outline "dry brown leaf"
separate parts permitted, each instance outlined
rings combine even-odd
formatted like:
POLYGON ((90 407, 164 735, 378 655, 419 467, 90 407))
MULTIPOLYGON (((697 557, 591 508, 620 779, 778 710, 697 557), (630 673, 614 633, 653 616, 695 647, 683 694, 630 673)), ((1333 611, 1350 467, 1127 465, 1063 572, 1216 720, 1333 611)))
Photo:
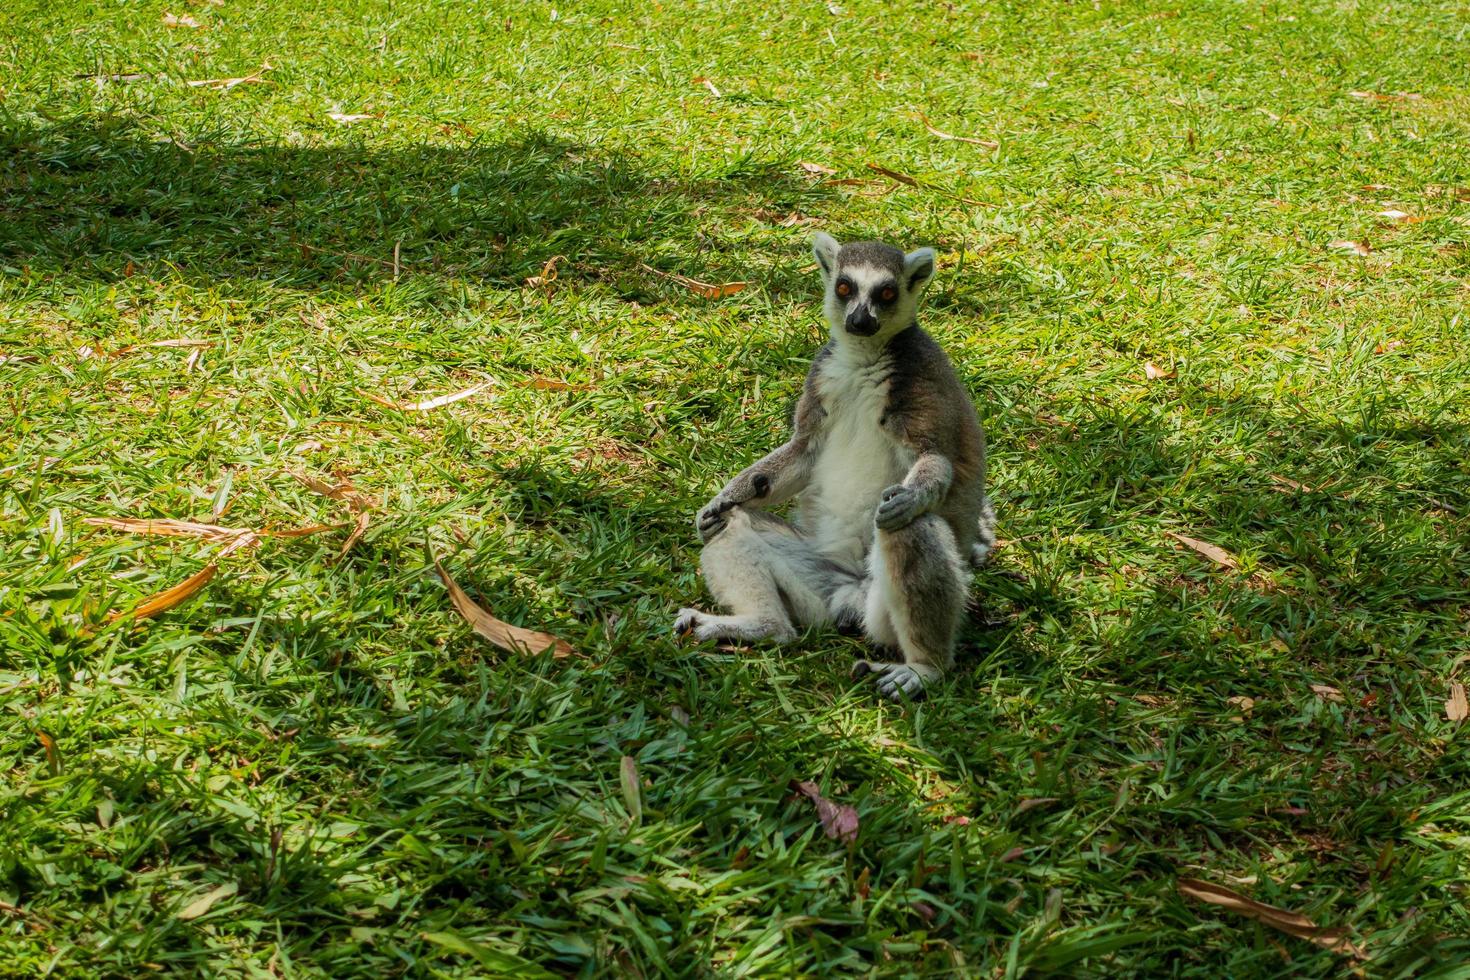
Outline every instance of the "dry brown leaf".
POLYGON ((272 70, 272 66, 268 63, 263 63, 261 67, 255 72, 246 76, 223 78, 217 78, 187 81, 187 85, 191 87, 203 87, 227 90, 243 84, 264 84, 265 80, 261 76, 266 72, 272 70))
POLYGON ((331 485, 305 474, 290 472, 288 474, 313 492, 345 502, 352 512, 372 508, 372 502, 350 483, 345 481, 339 484, 331 485))
POLYGON ((401 411, 414 412, 426 411, 467 399, 492 386, 493 382, 485 382, 463 390, 418 402, 405 403, 392 400, 361 389, 357 389, 359 394, 383 406, 401 411))
POLYGON ((1254 698, 1247 696, 1234 696, 1227 699, 1228 703, 1235 706, 1241 711, 1242 715, 1249 715, 1257 702, 1254 698))
POLYGON ((60 775, 62 768, 60 753, 52 736, 45 731, 37 730, 36 735, 42 746, 45 753, 50 771, 53 776, 60 775))
POLYGON ((1180 878, 1177 889, 1182 896, 1226 909, 1269 926, 1288 935, 1309 941, 1331 951, 1361 959, 1367 959, 1366 951, 1348 940, 1346 929, 1340 927, 1328 928, 1319 927, 1305 916, 1252 900, 1232 890, 1216 884, 1195 879, 1180 878))
POLYGON ((177 607, 191 598, 204 588, 218 571, 217 563, 212 562, 177 585, 147 598, 132 610, 125 612, 113 612, 109 614, 109 620, 114 622, 130 615, 135 621, 152 617, 177 607))
POLYGON ((1375 346, 1374 353, 1380 355, 1385 354, 1404 346, 1404 341, 1395 339, 1375 346))
POLYGON ((1145 375, 1148 380, 1160 380, 1174 378, 1176 372, 1164 370, 1149 360, 1144 366, 1144 371, 1145 375))
POLYGON ((859 820, 857 812, 852 806, 845 804, 836 804, 822 796, 816 783, 812 781, 800 781, 792 780, 788 787, 798 794, 807 798, 813 803, 826 836, 850 844, 855 841, 859 828, 859 820))
POLYGON ((1398 209, 1390 208, 1377 213, 1377 217, 1393 222, 1401 222, 1411 217, 1408 213, 1398 209))
POLYGON ((642 263, 644 269, 657 275, 678 283, 693 292, 708 299, 719 299, 739 292, 745 289, 750 283, 743 281, 729 282, 721 284, 710 284, 678 274, 663 272, 642 263))
POLYGON ((1237 567, 1238 563, 1232 555, 1220 547, 1189 536, 1170 531, 1165 531, 1168 536, 1178 541, 1197 553, 1226 568, 1233 569, 1237 567))
POLYGON ((1313 492, 1313 488, 1307 485, 1291 479, 1277 475, 1271 474, 1270 479, 1281 486, 1291 489, 1297 492, 1308 493, 1313 492))
POLYGON ((195 347, 186 358, 183 365, 185 373, 190 373, 196 368, 202 356, 203 348, 195 347))
POLYGON ((377 114, 365 113, 349 113, 331 112, 327 114, 331 119, 341 124, 349 125, 378 118, 377 114))
POLYGON ((920 114, 920 119, 927 131, 932 135, 943 140, 956 141, 979 146, 991 150, 998 149, 999 145, 997 141, 981 139, 972 137, 954 135, 940 130, 933 126, 927 116, 920 114))
POLYGON ((1341 703, 1345 700, 1339 689, 1330 685, 1316 684, 1310 684, 1309 688, 1319 697, 1330 702, 1341 703))
POLYGON ((551 647, 554 657, 559 659, 572 655, 575 651, 566 641, 551 634, 531 630, 509 624, 495 617, 476 603, 458 586, 436 558, 435 566, 450 595, 453 605, 469 623, 474 631, 497 647, 515 653, 539 653, 551 647))
POLYGON ((1328 247, 1334 249, 1353 252, 1361 256, 1365 256, 1370 254, 1372 250, 1370 245, 1366 242, 1362 242, 1347 240, 1332 241, 1328 243, 1328 247))
POLYGON ((567 260, 565 255, 554 255, 544 263, 540 275, 529 277, 524 281, 524 286, 528 288, 537 288, 548 286, 558 279, 558 263, 567 260))
POLYGON ((983 53, 976 51, 968 51, 960 53, 959 57, 964 60, 977 62, 983 60, 983 53))
POLYGON ((191 16, 186 14, 182 15, 175 15, 171 13, 164 13, 162 17, 162 22, 164 26, 172 28, 181 28, 200 29, 203 25, 191 16))
POLYGON ((33 363, 37 362, 39 358, 32 355, 0 355, 0 364, 33 363))
POLYGON ((820 164, 804 161, 799 161, 798 166, 807 173, 817 176, 829 176, 836 173, 835 169, 820 164))
POLYGON ((255 533, 252 529, 227 527, 216 525, 166 519, 148 519, 90 517, 83 519, 86 524, 134 534, 183 537, 194 537, 216 542, 231 542, 244 535, 255 533))
POLYGON ((704 76, 698 76, 691 79, 691 84, 702 85, 711 93, 714 98, 718 99, 722 97, 721 92, 712 80, 704 76))
POLYGON ((1444 703, 1446 716, 1449 721, 1460 722, 1470 716, 1470 705, 1467 701, 1466 691, 1463 684, 1457 682, 1450 685, 1450 696, 1444 703))
POLYGON ((895 171, 877 164, 870 162, 866 166, 871 170, 899 183, 917 188, 927 189, 943 195, 957 201, 974 206, 987 206, 982 202, 966 198, 943 189, 922 182, 910 175, 895 171))
POLYGON ((1057 802, 1059 798, 1045 797, 1041 798, 1026 798, 1019 801, 1015 812, 1016 816, 1022 814, 1032 809, 1045 806, 1057 802))

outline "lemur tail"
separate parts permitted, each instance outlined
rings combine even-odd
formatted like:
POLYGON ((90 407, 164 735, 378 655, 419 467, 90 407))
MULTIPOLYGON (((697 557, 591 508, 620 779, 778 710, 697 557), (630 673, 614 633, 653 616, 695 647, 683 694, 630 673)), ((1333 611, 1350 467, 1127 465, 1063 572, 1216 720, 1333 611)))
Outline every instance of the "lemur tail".
POLYGON ((990 498, 985 498, 978 520, 978 537, 971 550, 970 563, 973 568, 979 569, 988 562, 995 545, 996 514, 990 498))

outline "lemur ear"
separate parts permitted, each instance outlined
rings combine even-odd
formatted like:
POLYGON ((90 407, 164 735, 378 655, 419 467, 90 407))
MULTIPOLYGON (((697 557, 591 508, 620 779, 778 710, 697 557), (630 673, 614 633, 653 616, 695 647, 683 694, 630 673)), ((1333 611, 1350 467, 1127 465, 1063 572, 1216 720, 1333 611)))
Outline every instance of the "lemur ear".
POLYGON ((934 275, 936 263, 936 252, 931 248, 925 247, 907 254, 904 261, 904 275, 908 291, 915 292, 922 288, 934 275))
POLYGON ((812 240, 813 253, 822 270, 823 279, 830 279, 836 267, 837 256, 841 247, 839 242, 831 236, 823 232, 816 232, 812 240))

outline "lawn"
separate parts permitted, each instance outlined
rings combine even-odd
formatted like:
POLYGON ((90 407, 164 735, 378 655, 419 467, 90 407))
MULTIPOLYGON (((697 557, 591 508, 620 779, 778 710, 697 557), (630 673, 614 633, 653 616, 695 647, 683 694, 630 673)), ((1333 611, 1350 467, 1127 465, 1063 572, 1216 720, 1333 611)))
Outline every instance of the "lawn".
POLYGON ((737 3, 10 0, 0 23, 0 974, 319 976, 1089 975, 1466 977, 1470 952, 1470 758, 1454 695, 1470 676, 1470 11, 1463 2, 737 3), (954 676, 918 705, 891 706, 847 674, 860 642, 820 630, 781 650, 679 646, 668 629, 679 605, 704 602, 692 516, 729 475, 781 440, 809 358, 824 337, 808 240, 813 230, 940 251, 924 322, 953 355, 986 424, 1003 547, 976 583, 954 676), (571 654, 505 652, 473 633, 434 569, 435 557, 473 600, 507 622, 563 637, 571 654), (269 531, 330 526, 300 537, 154 537, 86 520, 162 518, 269 531), (855 840, 829 836, 799 782, 858 818, 855 840), (139 618, 139 605, 182 582, 203 587, 177 607, 139 618), (405 406, 483 385, 477 393, 424 411, 405 406))

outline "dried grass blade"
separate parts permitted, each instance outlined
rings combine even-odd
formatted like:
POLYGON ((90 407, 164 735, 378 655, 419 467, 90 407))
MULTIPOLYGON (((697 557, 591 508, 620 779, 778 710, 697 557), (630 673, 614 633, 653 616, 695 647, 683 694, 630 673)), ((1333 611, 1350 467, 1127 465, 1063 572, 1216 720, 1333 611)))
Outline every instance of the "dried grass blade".
POLYGON ((992 150, 998 149, 999 145, 997 141, 955 135, 940 130, 933 126, 927 116, 921 114, 920 119, 927 131, 932 135, 941 139, 966 143, 992 150))
POLYGON ((421 401, 408 403, 398 402, 361 389, 357 389, 359 394, 383 406, 406 412, 422 412, 454 403, 471 397, 492 386, 493 382, 485 382, 478 385, 448 394, 421 401))
POLYGON ((151 596, 130 611, 109 613, 109 621, 115 621, 130 616, 135 620, 150 618, 179 606, 194 596, 205 587, 218 571, 217 563, 212 562, 177 585, 151 596))
POLYGON ((1238 568, 1238 562, 1231 554, 1218 546, 1172 531, 1165 531, 1168 536, 1178 541, 1197 553, 1226 568, 1233 569, 1238 568))

